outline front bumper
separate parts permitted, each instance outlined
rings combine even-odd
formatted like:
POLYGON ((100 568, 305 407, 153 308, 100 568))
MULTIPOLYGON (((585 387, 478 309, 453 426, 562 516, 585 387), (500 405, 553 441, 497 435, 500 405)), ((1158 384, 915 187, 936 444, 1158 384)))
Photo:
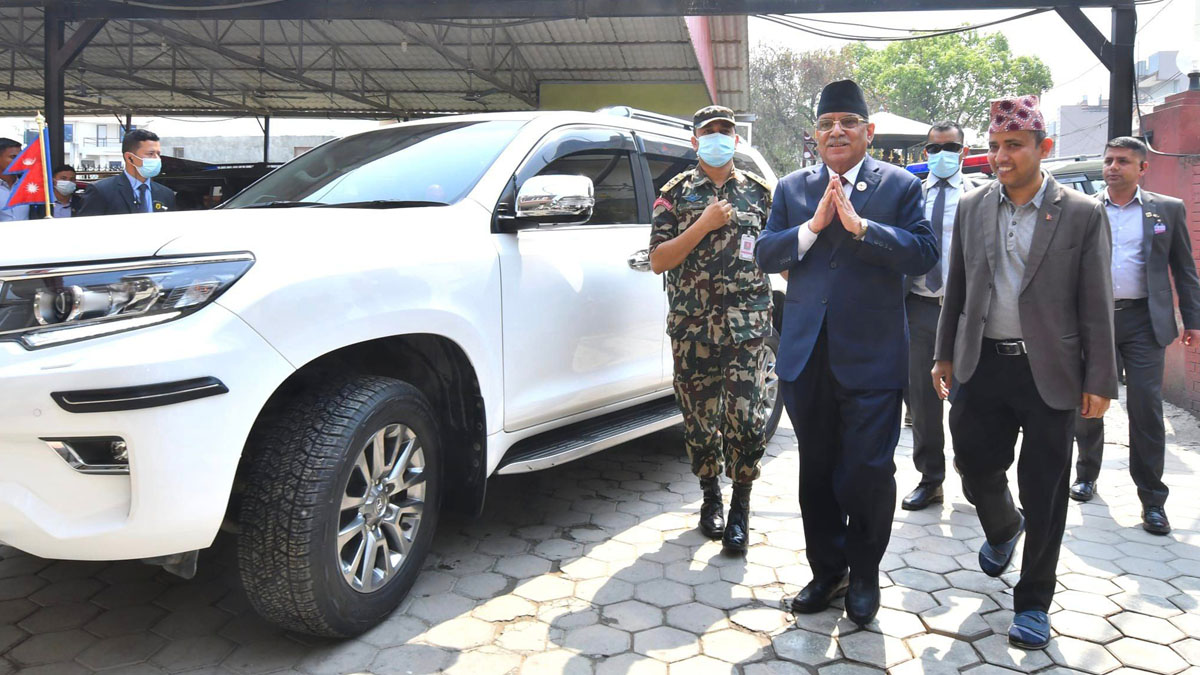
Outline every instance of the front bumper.
POLYGON ((0 541, 41 557, 82 560, 137 559, 209 547, 223 519, 238 462, 249 431, 268 397, 295 369, 240 318, 215 303, 183 319, 112 336, 30 352, 13 342, 0 342, 0 541), (146 409, 83 413, 67 412, 52 400, 52 392, 133 387, 204 377, 217 377, 230 391, 221 395, 146 409), (129 475, 87 475, 74 470, 41 438, 119 437, 128 443, 129 475))

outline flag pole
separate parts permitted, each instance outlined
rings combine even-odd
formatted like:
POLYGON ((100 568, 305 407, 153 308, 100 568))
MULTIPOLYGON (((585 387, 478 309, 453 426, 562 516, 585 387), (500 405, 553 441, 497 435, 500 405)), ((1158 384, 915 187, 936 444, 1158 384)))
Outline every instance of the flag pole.
POLYGON ((47 163, 46 148, 45 119, 40 110, 35 119, 38 126, 38 141, 43 173, 46 212, 44 216, 48 219, 53 219, 51 196, 52 185, 50 180, 51 176, 50 168, 47 163))

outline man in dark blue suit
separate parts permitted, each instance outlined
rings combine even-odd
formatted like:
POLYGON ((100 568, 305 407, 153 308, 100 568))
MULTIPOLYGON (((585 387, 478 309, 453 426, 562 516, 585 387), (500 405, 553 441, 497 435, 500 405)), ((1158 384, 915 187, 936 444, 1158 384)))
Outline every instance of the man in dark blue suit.
POLYGON ((783 178, 778 184, 767 226, 756 245, 756 260, 765 273, 790 272, 777 369, 785 405, 797 433, 800 453, 800 503, 812 580, 791 603, 794 612, 821 612, 835 596, 846 592, 846 614, 859 625, 869 624, 879 608, 878 566, 889 540, 896 499, 894 452, 900 431, 901 393, 906 384, 908 340, 904 298, 904 275, 924 275, 939 258, 938 244, 925 217, 921 182, 904 170, 866 156, 874 132, 861 88, 850 80, 827 84, 819 100, 815 135, 823 165, 802 169, 783 178))

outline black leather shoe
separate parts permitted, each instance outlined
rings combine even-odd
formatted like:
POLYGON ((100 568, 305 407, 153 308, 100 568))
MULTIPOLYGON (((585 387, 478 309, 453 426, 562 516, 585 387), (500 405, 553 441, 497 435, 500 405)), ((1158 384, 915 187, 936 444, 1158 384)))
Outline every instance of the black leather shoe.
POLYGON ((905 510, 920 510, 925 508, 934 503, 943 503, 944 499, 942 485, 934 485, 920 484, 902 500, 902 508, 905 510))
POLYGON ((704 535, 711 539, 721 539, 725 529, 724 509, 720 487, 719 478, 715 477, 707 479, 701 479, 700 482, 704 496, 700 512, 700 529, 704 535))
POLYGON ((1025 520, 1022 515, 1017 533, 1007 541, 994 546, 985 540, 980 550, 978 558, 981 570, 990 577, 1000 577, 1010 564, 1018 542, 1025 529, 1025 520))
POLYGON ((846 597, 845 606, 847 617, 861 627, 868 625, 875 617, 879 609, 881 597, 877 575, 872 577, 854 578, 850 582, 846 597))
POLYGON ((791 610, 796 613, 805 614, 818 613, 827 608, 832 600, 846 593, 848 586, 847 576, 843 574, 836 577, 825 579, 814 579, 802 589, 798 595, 791 601, 791 610))
POLYGON ((745 553, 748 547, 749 531, 748 519, 750 494, 752 485, 735 483, 732 488, 731 506, 723 537, 723 546, 725 550, 736 553, 745 553))
POLYGON ((1069 496, 1074 500, 1082 502, 1090 501, 1094 496, 1096 489, 1096 481, 1083 481, 1081 480, 1076 482, 1070 487, 1069 496))
POLYGON ((1147 506, 1143 508, 1142 518, 1143 520, 1143 529, 1148 532, 1158 535, 1165 535, 1171 532, 1171 527, 1164 508, 1160 506, 1147 506))

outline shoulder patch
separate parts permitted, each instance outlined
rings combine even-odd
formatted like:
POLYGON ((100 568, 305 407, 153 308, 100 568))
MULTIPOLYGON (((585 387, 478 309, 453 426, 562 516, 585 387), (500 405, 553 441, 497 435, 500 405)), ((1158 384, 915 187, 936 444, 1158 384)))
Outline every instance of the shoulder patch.
POLYGON ((771 188, 763 177, 749 171, 741 171, 747 178, 763 187, 766 191, 770 192, 771 188))
POLYGON ((665 194, 675 187, 687 177, 690 175, 691 171, 684 171, 678 174, 666 183, 660 190, 660 192, 665 194))

